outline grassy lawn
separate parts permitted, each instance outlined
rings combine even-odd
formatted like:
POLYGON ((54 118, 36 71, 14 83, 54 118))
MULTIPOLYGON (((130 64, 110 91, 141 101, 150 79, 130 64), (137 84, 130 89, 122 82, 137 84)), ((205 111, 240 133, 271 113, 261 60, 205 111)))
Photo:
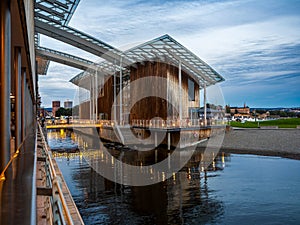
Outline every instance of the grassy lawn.
MULTIPOLYGON (((266 121, 259 122, 259 126, 261 127, 266 126, 277 126, 280 128, 296 128, 298 124, 299 126, 300 124, 300 118, 289 118, 287 119, 280 119, 276 120, 266 121)), ((251 128, 257 128, 258 126, 258 122, 247 122, 247 121, 244 123, 233 121, 231 121, 230 124, 232 127, 251 128)))

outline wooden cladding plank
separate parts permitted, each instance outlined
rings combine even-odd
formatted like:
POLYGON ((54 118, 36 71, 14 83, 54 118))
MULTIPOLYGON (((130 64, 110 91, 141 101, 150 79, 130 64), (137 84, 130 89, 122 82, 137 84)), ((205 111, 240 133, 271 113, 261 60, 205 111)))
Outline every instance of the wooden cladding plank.
MULTIPOLYGON (((105 115, 105 119, 107 119, 111 120, 112 108, 114 95, 114 91, 113 82, 114 78, 115 77, 111 76, 104 82, 103 91, 102 90, 103 95, 100 95, 99 99, 98 97, 98 113, 104 113, 105 115)), ((101 92, 100 89, 99 92, 101 92)))
POLYGON ((131 84, 130 88, 131 104, 130 119, 151 119, 155 117, 160 117, 166 120, 167 114, 167 83, 161 81, 163 77, 166 81, 167 75, 168 65, 163 63, 157 62, 153 63, 145 62, 144 65, 140 64, 137 65, 137 68, 132 68, 130 76, 130 80, 131 84), (140 96, 150 96, 139 100, 140 96), (145 82, 139 82, 144 78, 146 78, 145 82), (138 81, 138 85, 134 85, 132 84, 138 81))

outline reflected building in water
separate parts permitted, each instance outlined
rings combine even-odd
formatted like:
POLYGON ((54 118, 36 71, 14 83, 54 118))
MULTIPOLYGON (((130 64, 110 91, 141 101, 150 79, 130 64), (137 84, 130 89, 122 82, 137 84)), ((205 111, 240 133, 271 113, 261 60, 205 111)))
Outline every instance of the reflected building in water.
MULTIPOLYGON (((173 173, 170 178, 158 183, 146 186, 134 186, 122 185, 104 178, 96 170, 103 166, 114 168, 118 159, 136 166, 147 165, 164 160, 170 153, 169 151, 162 149, 155 154, 155 150, 147 152, 143 152, 132 150, 121 150, 111 147, 108 155, 100 148, 97 150, 90 149, 76 154, 54 154, 58 161, 60 157, 72 157, 77 160, 79 165, 76 170, 72 170, 71 179, 76 182, 76 194, 73 193, 74 199, 85 221, 93 223, 97 222, 107 224, 126 224, 130 223, 139 224, 196 224, 210 222, 222 215, 224 209, 223 204, 214 194, 214 190, 210 190, 208 185, 210 178, 216 175, 216 171, 224 169, 227 160, 231 160, 229 156, 223 153, 216 157, 215 159, 205 171, 201 171, 201 160, 203 160, 203 151, 196 151, 185 167, 181 169, 178 173, 173 173)), ((79 137, 75 138, 86 150, 90 144, 84 141, 79 137)), ((149 171, 161 177, 164 176, 163 172, 149 171)), ((139 171, 146 173, 143 167, 141 166, 139 171)), ((117 168, 115 173, 122 173, 117 168)))

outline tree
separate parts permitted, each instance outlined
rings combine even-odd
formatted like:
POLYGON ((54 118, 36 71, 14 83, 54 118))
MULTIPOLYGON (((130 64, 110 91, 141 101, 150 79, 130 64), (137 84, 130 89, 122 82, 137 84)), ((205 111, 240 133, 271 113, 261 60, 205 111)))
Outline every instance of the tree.
POLYGON ((231 106, 227 105, 225 106, 226 112, 226 113, 230 113, 230 107, 231 106))
POLYGON ((66 109, 62 107, 58 109, 55 114, 56 117, 65 116, 72 116, 72 109, 66 109))

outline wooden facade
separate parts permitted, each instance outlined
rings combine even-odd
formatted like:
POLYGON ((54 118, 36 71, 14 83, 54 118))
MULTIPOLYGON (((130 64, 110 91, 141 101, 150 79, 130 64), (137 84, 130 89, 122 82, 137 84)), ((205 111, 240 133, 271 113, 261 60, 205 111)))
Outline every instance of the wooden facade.
MULTIPOLYGON (((130 123, 134 120, 138 119, 145 120, 151 120, 152 118, 159 117, 164 120, 171 119, 179 119, 179 82, 178 67, 176 67, 167 63, 158 61, 152 62, 148 61, 148 62, 139 63, 134 67, 130 67, 130 80, 126 82, 123 81, 122 111, 123 115, 122 120, 130 123), (141 99, 141 95, 146 97, 141 99), (142 82, 135 83, 135 81, 140 81, 142 82), (146 77, 146 81, 142 79, 146 77)), ((114 110, 113 104, 114 102, 114 76, 110 76, 109 78, 104 79, 103 85, 98 92, 98 118, 101 119, 113 120, 114 110)), ((199 107, 199 85, 188 75, 182 70, 182 95, 181 99, 182 111, 182 118, 185 119, 189 118, 189 107, 199 107), (189 100, 188 92, 189 86, 188 88, 189 79, 193 84, 194 100, 189 100)), ((88 119, 90 112, 90 102, 86 101, 80 105, 80 119, 88 119)), ((120 78, 116 76, 116 95, 118 96, 116 100, 116 117, 119 121, 120 109, 119 88, 120 78)))
MULTIPOLYGON (((136 68, 131 68, 130 81, 133 82, 139 79, 152 76, 149 82, 141 82, 141 85, 136 85, 130 88, 131 101, 136 104, 131 105, 130 116, 130 121, 133 119, 140 119, 149 120, 155 117, 159 117, 165 120, 168 119, 179 119, 179 83, 178 68, 172 65, 162 62, 145 62, 142 64, 138 64, 136 68), (146 91, 148 96, 160 96, 158 97, 147 97, 137 102, 137 100, 141 94, 146 91)), ((182 112, 182 118, 189 118, 188 107, 199 107, 199 85, 182 70, 182 95, 181 102, 183 111, 182 112), (188 82, 189 78, 194 84, 194 95, 195 97, 193 101, 189 101, 188 92, 188 82)))
POLYGON ((102 88, 102 90, 99 90, 98 101, 98 111, 101 116, 102 114, 102 118, 100 119, 106 119, 111 120, 112 109, 114 98, 113 86, 114 82, 113 81, 114 77, 112 76, 107 79, 106 79, 102 88))

